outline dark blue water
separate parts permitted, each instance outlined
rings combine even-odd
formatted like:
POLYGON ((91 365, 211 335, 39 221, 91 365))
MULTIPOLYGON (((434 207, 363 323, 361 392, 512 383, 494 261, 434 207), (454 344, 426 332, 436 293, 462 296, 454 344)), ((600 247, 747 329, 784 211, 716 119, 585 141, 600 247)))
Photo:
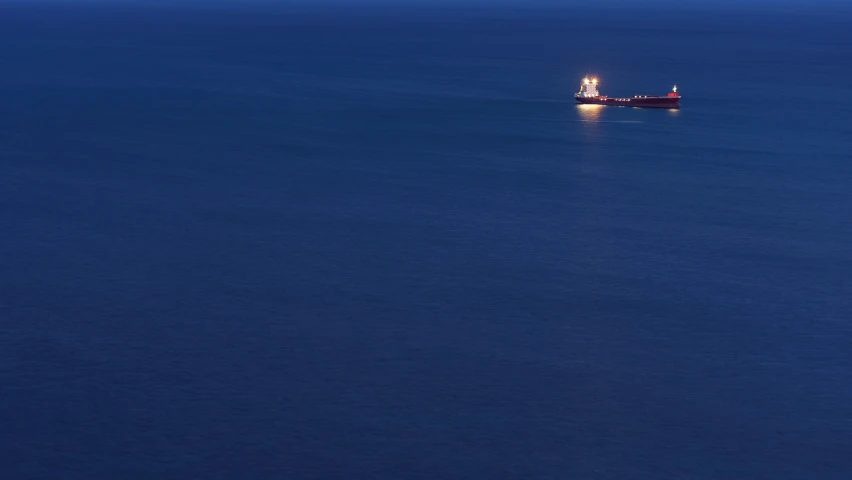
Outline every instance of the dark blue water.
POLYGON ((617 12, 607 17, 585 10, 271 10, 7 7, 0 10, 0 477, 11 479, 522 479, 847 479, 852 477, 852 88, 852 12, 617 12), (597 74, 607 95, 663 94, 676 82, 684 98, 681 111, 578 107, 571 98, 585 73, 597 74))

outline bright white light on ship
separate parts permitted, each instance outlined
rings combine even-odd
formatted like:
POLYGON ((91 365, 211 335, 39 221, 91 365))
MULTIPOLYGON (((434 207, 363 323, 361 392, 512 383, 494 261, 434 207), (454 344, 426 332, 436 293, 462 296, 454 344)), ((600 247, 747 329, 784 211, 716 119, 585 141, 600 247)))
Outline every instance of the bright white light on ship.
POLYGON ((592 83, 597 84, 598 82, 598 81, 595 77, 592 81, 592 83))
POLYGON ((588 78, 584 78, 583 80, 584 84, 589 84, 590 82, 588 78))
POLYGON ((673 92, 677 92, 677 89, 676 84, 673 88, 673 92))

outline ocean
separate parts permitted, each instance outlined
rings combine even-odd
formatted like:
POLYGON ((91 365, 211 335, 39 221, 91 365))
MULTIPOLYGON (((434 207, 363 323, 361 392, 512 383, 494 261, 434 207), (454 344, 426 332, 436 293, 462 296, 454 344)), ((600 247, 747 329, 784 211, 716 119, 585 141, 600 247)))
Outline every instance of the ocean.
POLYGON ((852 8, 755 9, 672 7, 373 6, 166 6, 3 3, 0 17, 0 479, 705 479, 852 479, 852 61, 852 8), (683 97, 680 111, 580 106, 572 99, 585 75, 597 76, 606 95, 665 94, 676 84, 683 97))

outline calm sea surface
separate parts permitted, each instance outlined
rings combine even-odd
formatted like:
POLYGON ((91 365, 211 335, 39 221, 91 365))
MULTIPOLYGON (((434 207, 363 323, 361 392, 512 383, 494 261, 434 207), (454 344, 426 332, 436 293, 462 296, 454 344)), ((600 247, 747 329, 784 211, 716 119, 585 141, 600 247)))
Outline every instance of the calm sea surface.
POLYGON ((0 14, 0 479, 821 479, 852 479, 852 34, 852 10, 782 14, 512 10, 255 10, 76 7, 3 7, 0 14), (605 95, 664 94, 676 83, 684 97, 680 111, 579 107, 571 99, 584 74, 598 75, 605 95))

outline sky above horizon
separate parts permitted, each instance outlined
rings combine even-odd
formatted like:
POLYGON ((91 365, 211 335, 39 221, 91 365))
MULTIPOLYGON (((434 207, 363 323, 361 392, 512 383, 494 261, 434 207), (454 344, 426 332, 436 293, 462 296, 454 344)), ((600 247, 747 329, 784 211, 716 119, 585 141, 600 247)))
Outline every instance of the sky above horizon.
POLYGON ((710 3, 706 0, 644 0, 640 3, 633 0, 0 0, 0 4, 35 4, 136 4, 140 5, 153 4, 186 5, 244 6, 257 5, 350 5, 406 5, 477 6, 543 6, 568 8, 575 7, 619 7, 633 9, 658 6, 677 7, 710 7, 765 8, 770 11, 775 7, 786 7, 790 6, 809 7, 815 10, 827 6, 852 6, 850 0, 714 0, 710 3))

